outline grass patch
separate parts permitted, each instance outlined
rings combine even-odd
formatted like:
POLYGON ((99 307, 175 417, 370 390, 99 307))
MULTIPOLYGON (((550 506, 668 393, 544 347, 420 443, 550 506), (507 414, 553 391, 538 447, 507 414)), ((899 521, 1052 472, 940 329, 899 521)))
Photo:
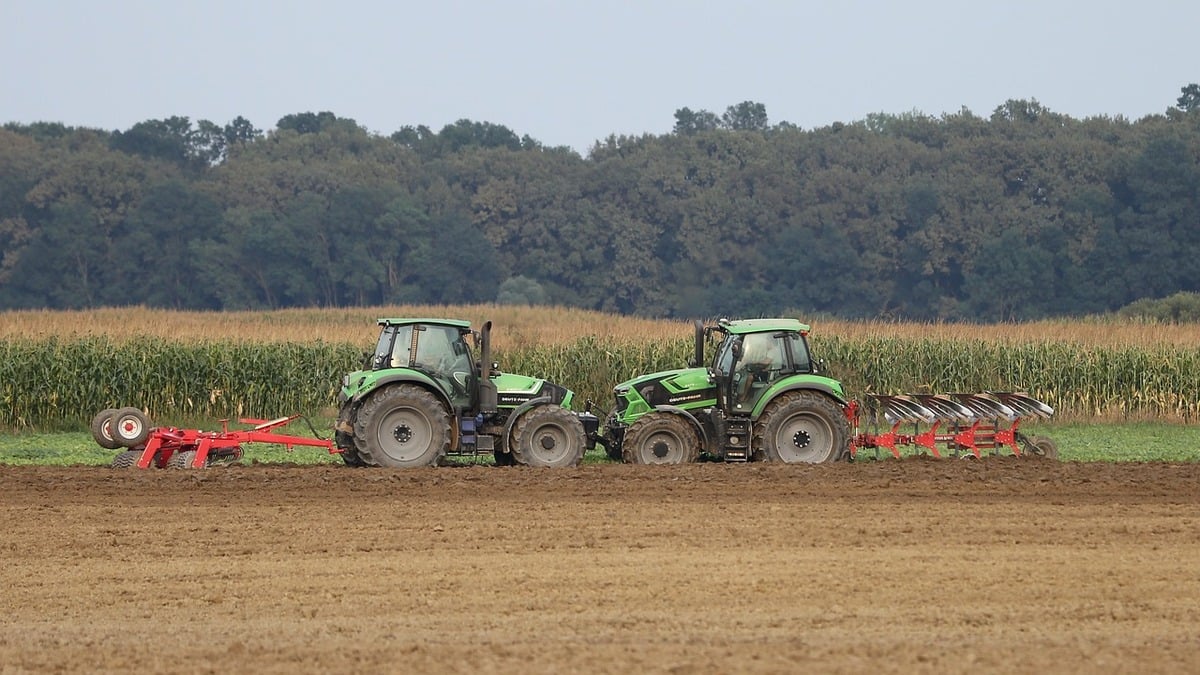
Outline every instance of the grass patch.
MULTIPOLYGON (((1028 435, 1047 435, 1057 443, 1061 460, 1127 462, 1161 461, 1180 462, 1200 461, 1200 426, 1153 422, 1121 424, 1045 423, 1023 427, 1028 435)), ((12 432, 0 434, 0 465, 107 465, 118 452, 97 447, 88 432, 12 432)), ((341 458, 320 448, 298 447, 289 452, 282 446, 266 444, 246 445, 243 462, 310 464, 341 464, 341 458)), ((608 463, 603 448, 587 452, 584 464, 608 463)), ((450 463, 492 463, 490 457, 472 458, 450 457, 450 463)), ((292 430, 294 434, 305 435, 306 431, 292 430)))

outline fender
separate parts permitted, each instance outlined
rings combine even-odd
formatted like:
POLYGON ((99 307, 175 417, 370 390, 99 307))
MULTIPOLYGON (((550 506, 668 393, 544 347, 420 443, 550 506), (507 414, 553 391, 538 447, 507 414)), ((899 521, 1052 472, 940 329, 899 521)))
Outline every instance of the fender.
POLYGON ((450 426, 450 448, 455 449, 459 448, 461 431, 457 413, 447 395, 433 379, 417 371, 406 370, 390 375, 386 375, 374 380, 369 390, 359 392, 342 406, 335 429, 353 436, 355 432, 351 420, 355 418, 359 407, 365 397, 391 384, 402 383, 415 384, 433 393, 445 409, 450 412, 452 422, 450 426))
POLYGON ((504 452, 508 452, 507 442, 510 436, 511 431, 517 419, 526 412, 535 407, 543 404, 552 403, 551 397, 541 397, 527 401, 516 408, 513 411, 507 418, 502 438, 504 439, 504 452))
POLYGON ((409 370, 389 375, 382 376, 375 380, 369 390, 355 394, 350 400, 351 405, 360 403, 363 397, 379 389, 380 387, 396 383, 412 383, 421 385, 433 392, 448 410, 452 409, 452 405, 448 397, 436 381, 420 372, 409 370))
POLYGON ((834 400, 838 405, 843 407, 847 406, 847 400, 836 390, 831 386, 823 382, 801 381, 787 384, 768 390, 759 400, 752 412, 751 418, 756 421, 767 405, 783 394, 794 391, 817 391, 834 400))
POLYGON ((679 407, 667 405, 659 405, 653 409, 657 412, 663 412, 680 416, 684 418, 698 433, 701 441, 701 448, 705 449, 710 447, 710 440, 704 427, 690 412, 679 407))

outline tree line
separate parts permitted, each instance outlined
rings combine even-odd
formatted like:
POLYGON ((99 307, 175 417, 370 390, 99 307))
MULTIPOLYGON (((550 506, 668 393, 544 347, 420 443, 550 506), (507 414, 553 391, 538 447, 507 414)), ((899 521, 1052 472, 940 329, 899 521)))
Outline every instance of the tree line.
POLYGON ((264 132, 240 117, 224 125, 178 117, 141 122, 121 132, 44 123, 7 123, 0 133, 0 309, 139 305, 186 309, 229 309, 498 301, 560 304, 614 312, 673 317, 747 316, 785 312, 933 320, 1013 320, 1110 312, 1141 299, 1200 291, 1200 87, 1192 83, 1166 112, 1133 121, 1117 116, 1074 119, 1029 100, 1008 100, 984 118, 966 109, 936 117, 917 112, 869 115, 864 120, 806 130, 785 122, 770 124, 763 104, 743 101, 720 114, 681 107, 669 134, 601 138, 583 155, 492 123, 461 120, 437 130, 409 125, 385 137, 331 112, 291 114, 264 132))

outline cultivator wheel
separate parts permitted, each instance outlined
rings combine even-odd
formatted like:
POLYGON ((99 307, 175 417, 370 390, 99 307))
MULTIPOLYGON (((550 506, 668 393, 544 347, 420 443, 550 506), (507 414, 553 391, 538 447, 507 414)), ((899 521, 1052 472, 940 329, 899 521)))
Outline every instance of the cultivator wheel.
POLYGON ((766 408, 754 427, 753 446, 756 450, 756 459, 787 463, 824 463, 845 459, 850 449, 849 443, 851 435, 849 423, 844 414, 829 397, 815 392, 799 391, 781 395, 766 408))
POLYGON ((180 469, 191 468, 198 452, 194 450, 176 451, 168 461, 166 467, 172 469, 180 469))
POLYGON ((699 458, 701 443, 697 433, 688 421, 678 414, 658 411, 645 414, 631 425, 625 434, 622 449, 624 461, 628 463, 645 464, 680 464, 696 462, 699 458))
POLYGON ((110 467, 118 469, 132 468, 136 466, 144 451, 138 450, 126 450, 116 455, 112 461, 110 467))
POLYGON ((131 407, 127 407, 116 410, 109 419, 108 428, 114 441, 121 447, 131 448, 145 443, 151 431, 150 423, 147 417, 141 410, 131 407))
POLYGON ((1036 436, 1026 440, 1027 441, 1024 447, 1025 453, 1053 460, 1058 460, 1058 450, 1055 442, 1051 439, 1045 436, 1036 436))
POLYGON ((511 455, 516 464, 541 467, 570 467, 579 465, 584 453, 586 440, 582 423, 576 415, 569 410, 553 404, 544 404, 523 413, 516 421, 510 435, 511 455))
MULTIPOLYGON (((1021 456, 1022 447, 1031 454, 1057 459, 1057 448, 1052 440, 1041 436, 1027 439, 1018 430, 1023 419, 1047 419, 1055 413, 1052 407, 1022 392, 989 392, 977 393, 873 395, 867 397, 865 413, 870 420, 871 431, 856 434, 852 447, 852 454, 863 448, 884 449, 899 459, 901 446, 915 446, 940 458, 939 446, 955 456, 962 455, 979 458, 986 449, 997 455, 1006 448, 1015 456, 1021 456), (903 433, 904 425, 911 425, 911 433, 903 433), (878 430, 885 425, 891 425, 885 432, 878 430)), ((860 422, 856 404, 847 412, 857 428, 860 422)))
POLYGON ((111 424, 113 415, 118 411, 114 408, 110 408, 99 411, 93 419, 90 425, 90 430, 95 441, 100 447, 111 450, 120 448, 121 446, 113 436, 111 424))

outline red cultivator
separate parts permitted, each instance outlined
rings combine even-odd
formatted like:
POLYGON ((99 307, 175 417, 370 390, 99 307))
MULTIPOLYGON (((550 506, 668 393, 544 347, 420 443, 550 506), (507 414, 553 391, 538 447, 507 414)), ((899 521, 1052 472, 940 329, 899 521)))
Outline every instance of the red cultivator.
MULTIPOLYGON (((1003 392, 986 392, 974 394, 938 394, 868 395, 864 411, 870 419, 868 432, 856 432, 851 445, 852 458, 863 448, 886 449, 895 457, 900 458, 899 446, 913 446, 927 451, 936 457, 942 457, 939 445, 953 456, 969 454, 979 459, 985 450, 998 455, 1006 448, 1016 457, 1024 453, 1057 458, 1057 449, 1053 441, 1045 437, 1027 437, 1019 431, 1021 420, 1031 418, 1048 418, 1053 415, 1053 408, 1023 393, 1003 392), (902 433, 902 426, 912 424, 912 433, 902 433)), ((847 407, 847 415, 856 430, 860 429, 862 412, 856 402, 847 407)))
POLYGON ((109 449, 128 448, 115 457, 112 463, 113 468, 139 467, 178 468, 200 468, 219 463, 229 463, 239 460, 243 455, 242 445, 248 443, 267 443, 284 445, 290 452, 296 446, 324 447, 332 454, 340 452, 329 440, 280 434, 274 431, 301 417, 297 415, 272 420, 240 419, 239 423, 252 426, 247 429, 229 429, 227 420, 221 420, 222 430, 212 432, 171 427, 150 427, 147 417, 134 407, 101 411, 92 422, 93 437, 101 446, 109 449))

